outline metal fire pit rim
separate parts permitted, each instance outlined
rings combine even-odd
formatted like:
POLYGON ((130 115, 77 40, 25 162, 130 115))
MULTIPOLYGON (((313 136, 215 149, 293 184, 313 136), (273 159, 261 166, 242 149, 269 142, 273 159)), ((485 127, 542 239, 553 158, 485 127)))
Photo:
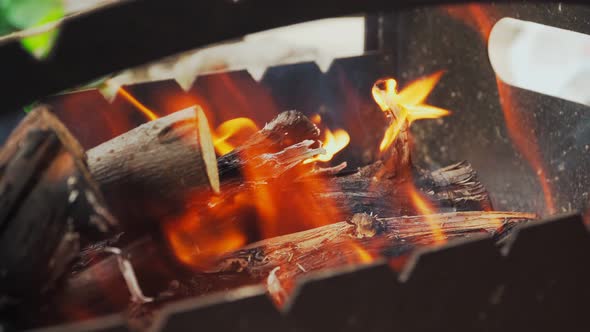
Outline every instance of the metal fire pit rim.
MULTIPOLYGON (((13 92, 5 96, 2 112, 13 111, 36 100, 120 70, 141 65, 170 55, 222 41, 237 38, 250 33, 317 19, 388 10, 396 10, 418 6, 465 3, 453 0, 414 0, 392 1, 383 0, 355 1, 324 0, 320 3, 310 0, 291 3, 280 3, 270 0, 252 0, 215 2, 207 1, 169 0, 164 8, 153 0, 126 1, 69 17, 62 22, 59 39, 52 55, 43 61, 37 61, 22 49, 17 38, 5 38, 0 45, 0 56, 5 60, 0 65, 0 71, 5 75, 0 82, 0 89, 13 92), (272 19, 249 19, 263 15, 272 19), (179 41, 169 36, 184 36, 179 41), (148 47, 156 42, 160 47, 148 47), (186 30, 195 32, 187 35, 186 30), (133 22, 127 19, 133 15, 133 22)), ((585 3, 580 0, 570 0, 566 3, 585 3)), ((527 3, 546 2, 541 0, 532 0, 527 3)))
POLYGON ((283 314, 290 312, 307 285, 318 281, 345 276, 349 274, 370 270, 386 268, 391 274, 392 282, 395 282, 396 278, 396 273, 387 262, 387 259, 383 258, 379 258, 369 263, 359 264, 354 264, 328 269, 326 270, 312 271, 295 281, 295 286, 291 294, 290 293, 282 307, 276 307, 283 314))
POLYGON ((121 332, 128 330, 126 319, 122 314, 119 313, 113 314, 97 317, 87 320, 48 327, 44 327, 27 330, 25 332, 56 332, 71 331, 100 332, 104 331, 121 332))

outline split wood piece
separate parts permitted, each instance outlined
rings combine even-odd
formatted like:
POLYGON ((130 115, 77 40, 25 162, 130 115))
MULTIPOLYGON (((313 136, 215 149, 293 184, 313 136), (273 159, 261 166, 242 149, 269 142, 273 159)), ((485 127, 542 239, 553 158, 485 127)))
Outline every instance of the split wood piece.
POLYGON ((448 242, 483 234, 494 234, 500 229, 507 229, 535 218, 535 214, 512 212, 458 212, 424 216, 385 218, 377 218, 364 214, 357 214, 348 221, 340 222, 318 228, 269 239, 255 243, 221 258, 216 266, 207 273, 189 272, 183 269, 178 269, 175 263, 167 258, 167 249, 157 238, 145 237, 126 247, 122 252, 129 260, 137 276, 139 286, 144 294, 155 299, 152 303, 143 304, 139 310, 129 299, 130 293, 118 267, 117 257, 110 256, 69 278, 45 307, 52 309, 43 313, 45 322, 81 319, 85 317, 127 311, 133 324, 148 326, 154 311, 159 309, 168 302, 265 282, 270 272, 280 266, 276 274, 278 280, 287 292, 291 290, 296 279, 309 272, 351 264, 364 263, 379 256, 394 258, 406 255, 417 247, 435 244, 439 239, 435 236, 431 225, 438 225, 448 242))
POLYGON ((379 218, 366 214, 355 214, 351 220, 309 230, 260 241, 224 257, 213 271, 222 272, 248 273, 253 279, 261 281, 268 276, 275 268, 280 267, 274 276, 284 290, 288 292, 292 289, 297 278, 309 272, 356 263, 367 263, 379 257, 395 258, 407 254, 417 247, 434 245, 479 234, 494 234, 499 230, 527 222, 536 218, 536 214, 513 212, 488 212, 472 211, 407 217, 379 218))
POLYGON ((79 144, 57 118, 42 106, 31 112, 12 133, 0 153, 0 272, 0 294, 18 298, 31 297, 50 288, 63 273, 68 265, 79 252, 79 246, 109 236, 117 227, 116 222, 106 209, 102 196, 88 171, 83 150, 79 144))
MULTIPOLYGON (((145 124, 88 151, 90 169, 108 200, 109 205, 128 230, 135 232, 143 232, 163 220, 183 214, 188 205, 193 205, 196 197, 211 197, 211 190, 207 193, 211 179, 218 173, 218 182, 241 181, 242 172, 247 165, 262 167, 275 162, 281 152, 290 146, 308 140, 316 140, 319 136, 319 131, 315 125, 301 113, 296 111, 284 111, 233 151, 219 158, 216 165, 210 158, 202 158, 205 154, 209 155, 214 152, 210 135, 197 135, 202 132, 197 127, 199 121, 195 121, 194 109, 186 109, 145 124)), ((320 150, 307 148, 311 145, 305 142, 305 147, 296 147, 290 150, 289 155, 292 160, 300 159, 293 154, 300 153, 302 157, 309 158, 312 151, 317 154, 320 150)), ((277 170, 275 177, 289 170, 286 166, 283 170, 277 170)), ((279 165, 292 165, 284 160, 279 165)))
POLYGON ((258 158, 263 154, 280 152, 289 146, 305 140, 310 140, 314 141, 319 139, 320 133, 319 129, 304 115, 300 112, 293 110, 289 110, 281 113, 251 137, 235 149, 227 154, 218 158, 218 165, 221 181, 228 181, 232 179, 240 179, 244 169, 251 159, 258 158))
POLYGON ((490 210, 492 205, 489 195, 477 177, 476 173, 468 162, 464 161, 431 172, 416 170, 406 177, 379 178, 375 175, 388 166, 379 162, 360 169, 357 173, 345 176, 334 177, 330 180, 333 184, 330 189, 323 192, 314 193, 318 199, 330 200, 342 211, 348 211, 349 215, 356 213, 372 213, 379 216, 390 217, 420 214, 410 194, 411 189, 419 191, 436 211, 443 212, 479 210, 490 210))
POLYGON ((100 186, 112 211, 124 225, 127 231, 143 231, 154 224, 149 221, 158 221, 182 210, 185 202, 196 192, 209 191, 210 193, 219 192, 219 179, 213 143, 208 124, 202 109, 198 107, 192 107, 144 124, 128 132, 102 144, 88 151, 88 162, 92 174, 100 186))
POLYGON ((471 211, 490 210, 492 205, 488 193, 478 180, 475 172, 467 162, 463 162, 430 172, 415 171, 415 178, 387 178, 375 180, 373 174, 384 166, 379 161, 352 174, 341 176, 305 177, 301 179, 294 179, 287 174, 273 181, 256 182, 252 181, 242 182, 232 186, 225 185, 219 198, 220 203, 206 205, 200 204, 191 207, 208 227, 219 230, 240 228, 243 234, 247 234, 247 244, 266 238, 269 231, 268 226, 277 225, 270 236, 276 236, 301 231, 351 217, 354 213, 371 213, 380 217, 392 217, 421 214, 411 196, 409 190, 419 191, 432 208, 439 212, 471 211), (271 201, 265 200, 262 204, 272 204, 273 212, 272 220, 267 220, 268 216, 261 215, 255 204, 261 192, 270 193, 271 201), (230 208, 238 196, 249 197, 241 200, 243 209, 228 215, 230 208), (250 209, 245 205, 244 201, 250 203, 250 209))

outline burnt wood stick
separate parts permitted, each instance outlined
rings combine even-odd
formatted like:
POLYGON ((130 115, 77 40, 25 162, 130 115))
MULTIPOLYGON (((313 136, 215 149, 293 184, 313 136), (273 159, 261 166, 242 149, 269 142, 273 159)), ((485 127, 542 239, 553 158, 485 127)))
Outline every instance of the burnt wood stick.
POLYGON ((310 272, 347 265, 370 262, 380 257, 399 258, 409 253, 417 247, 430 246, 483 234, 493 235, 505 228, 511 229, 516 225, 524 223, 536 218, 536 214, 513 212, 492 212, 474 211, 430 215, 388 218, 378 218, 365 214, 356 214, 348 221, 269 239, 254 243, 236 252, 226 255, 212 271, 225 273, 234 272, 248 275, 254 280, 261 282, 266 279, 271 296, 280 304, 284 301, 286 296, 293 288, 298 278, 310 272))
MULTIPOLYGON (((274 274, 281 287, 287 294, 299 278, 309 272, 351 264, 365 263, 378 257, 401 258, 417 248, 484 234, 495 234, 503 229, 527 222, 535 218, 535 214, 512 212, 486 212, 474 211, 409 217, 377 218, 364 214, 356 214, 349 220, 305 231, 268 239, 255 243, 224 256, 207 272, 191 272, 176 269, 174 263, 167 259, 164 247, 154 238, 144 238, 126 247, 124 251, 134 268, 141 288, 146 295, 155 298, 154 302, 141 305, 142 309, 137 311, 138 304, 130 303, 130 294, 118 268, 116 256, 107 257, 100 262, 70 277, 59 291, 49 301, 51 310, 44 313, 45 322, 81 319, 85 317, 125 311, 133 323, 148 324, 153 312, 169 301, 198 296, 248 285, 267 282, 271 270, 280 267, 274 274), (444 238, 439 238, 432 225, 436 225, 444 238)), ((281 303, 285 294, 270 294, 281 303)))
POLYGON ((212 194, 219 191, 219 180, 214 149, 207 121, 201 109, 197 107, 192 107, 144 124, 128 132, 102 144, 88 151, 88 161, 91 173, 99 184, 113 213, 117 216, 128 232, 142 232, 156 225, 161 220, 182 210, 185 202, 196 192, 206 191, 212 194))
POLYGON ((385 178, 376 180, 373 175, 384 167, 381 161, 360 169, 355 173, 343 176, 306 176, 296 180, 288 172, 277 179, 262 182, 248 181, 223 186, 219 201, 232 203, 238 195, 248 197, 247 201, 252 203, 253 214, 244 209, 232 216, 227 215, 228 208, 223 204, 212 206, 199 203, 192 207, 205 223, 210 223, 209 227, 223 229, 227 225, 233 227, 239 226, 248 236, 248 242, 254 242, 265 238, 265 226, 269 223, 280 225, 272 235, 273 236, 295 232, 349 217, 356 213, 370 213, 383 217, 392 217, 421 214, 410 194, 410 190, 419 191, 434 211, 441 212, 484 210, 491 210, 491 201, 487 192, 479 181, 475 172, 467 162, 463 162, 430 172, 415 170, 413 177, 385 178), (274 214, 272 221, 267 220, 256 212, 265 204, 273 204, 274 214), (258 192, 271 192, 272 201, 258 203, 258 192), (314 220, 324 220, 324 223, 314 223, 314 220))
MULTIPOLYGON (((52 309, 33 313, 32 308, 22 308, 32 312, 37 321, 35 324, 51 325, 56 324, 61 324, 65 321, 73 321, 125 311, 131 300, 131 294, 121 272, 118 261, 116 256, 103 252, 105 246, 93 248, 92 253, 83 254, 92 256, 99 261, 91 266, 72 275, 50 296, 42 300, 40 307, 47 307, 52 309)), ((168 259, 167 249, 158 238, 146 236, 127 245, 123 251, 123 256, 130 261, 138 281, 138 285, 145 296, 157 297, 159 292, 166 289, 171 281, 186 278, 185 270, 179 269, 175 263, 168 259)))
POLYGON ((0 272, 0 295, 21 298, 35 295, 50 288, 64 272, 79 250, 79 246, 109 236, 117 227, 116 222, 105 207, 104 201, 87 168, 84 152, 79 144, 57 118, 42 106, 31 112, 11 134, 0 153, 0 272))
MULTIPOLYGON (((195 110, 187 109, 147 123, 100 145, 88 151, 88 160, 92 174, 99 184, 113 212, 130 232, 143 232, 147 229, 157 230, 156 225, 164 220, 184 213, 187 205, 193 205, 196 197, 211 197, 211 172, 222 182, 231 180, 240 181, 242 171, 247 163, 261 163, 260 156, 271 153, 277 153, 294 144, 309 139, 316 140, 319 136, 319 131, 315 125, 301 113, 296 111, 287 111, 280 114, 262 129, 233 151, 217 159, 217 166, 205 163, 204 151, 209 154, 213 153, 213 146, 208 137, 198 134, 202 131, 198 127, 199 121, 195 121, 195 110)), ((302 149, 301 153, 308 154, 307 149, 302 149)))
POLYGON ((264 240, 251 244, 238 251, 225 255, 214 268, 210 268, 209 272, 240 272, 245 271, 253 275, 265 276, 276 266, 301 264, 305 269, 314 270, 317 263, 326 264, 333 262, 340 262, 348 256, 358 256, 354 244, 350 249, 337 250, 353 241, 374 258, 399 256, 404 250, 427 245, 439 244, 476 234, 494 234, 504 228, 527 222, 537 217, 532 213, 491 211, 468 211, 427 215, 380 218, 367 214, 356 214, 349 220, 264 240), (310 263, 306 268, 305 261, 310 263))
POLYGON ((248 276, 234 273, 196 273, 180 266, 171 258, 168 250, 159 237, 145 236, 121 248, 124 255, 131 265, 137 278, 138 285, 145 296, 153 298, 153 302, 140 304, 132 302, 130 292, 121 272, 116 256, 103 253, 106 246, 117 246, 117 243, 103 243, 92 248, 83 255, 99 261, 87 268, 77 271, 61 284, 60 288, 48 296, 40 299, 38 305, 21 307, 22 315, 28 319, 21 323, 27 328, 59 324, 117 313, 125 313, 137 319, 138 312, 147 314, 148 318, 142 315, 141 320, 134 319, 130 323, 135 330, 147 330, 146 319, 150 320, 153 312, 169 301, 194 296, 206 294, 210 292, 230 289, 256 282, 248 276))
POLYGON ((305 140, 315 140, 319 139, 320 133, 319 129, 304 115, 300 112, 293 110, 289 110, 281 113, 264 126, 264 128, 254 134, 234 150, 218 158, 218 166, 220 177, 224 182, 232 179, 241 178, 243 169, 250 159, 255 158, 265 153, 277 153, 292 145, 305 140))
POLYGON ((420 191, 429 202, 438 212, 466 211, 475 210, 491 210, 492 204, 489 195, 477 177, 476 173, 468 162, 464 161, 430 172, 417 169, 407 176, 376 178, 375 174, 386 168, 381 162, 362 168, 355 174, 332 178, 333 188, 317 194, 319 199, 332 199, 340 209, 347 211, 351 214, 356 213, 370 212, 379 216, 388 217, 407 215, 414 215, 418 213, 409 193, 414 188, 420 191))

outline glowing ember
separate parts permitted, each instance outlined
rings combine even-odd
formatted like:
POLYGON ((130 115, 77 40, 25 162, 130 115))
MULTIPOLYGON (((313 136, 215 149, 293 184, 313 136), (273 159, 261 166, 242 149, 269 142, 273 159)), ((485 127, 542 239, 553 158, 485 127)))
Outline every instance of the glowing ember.
POLYGON ((247 241, 246 237, 241 230, 231 224, 215 225, 204 221, 199 218, 196 213, 189 213, 176 220, 169 221, 164 224, 164 230, 169 244, 178 260, 186 265, 201 268, 209 266, 212 260, 217 258, 220 253, 236 250, 245 245, 247 241))
POLYGON ((436 214, 436 210, 430 203, 426 197, 412 184, 409 184, 405 187, 407 188, 407 192, 412 202, 418 213, 425 216, 425 219, 428 223, 430 227, 432 234, 434 235, 435 243, 441 244, 446 242, 446 237, 442 231, 440 226, 435 218, 428 218, 428 216, 436 214))
POLYGON ((394 78, 383 79, 376 82, 372 89, 372 94, 375 101, 381 109, 394 119, 386 131, 379 148, 381 152, 387 150, 395 140, 401 130, 416 120, 423 119, 432 119, 442 117, 450 114, 450 111, 437 107, 425 104, 424 102, 442 75, 442 70, 427 77, 412 82, 400 92, 397 91, 397 82, 394 78))
POLYGON ((151 121, 155 120, 159 118, 154 112, 140 102, 126 90, 122 87, 121 86, 118 90, 118 94, 120 95, 133 105, 139 110, 151 121))
POLYGON ((314 124, 319 125, 322 121, 322 119, 320 115, 318 114, 314 114, 310 119, 314 124))
POLYGON ((321 162, 325 162, 329 161, 333 158, 335 154, 339 152, 343 149, 349 144, 350 140, 350 136, 346 131, 342 129, 338 129, 333 132, 329 129, 325 129, 325 139, 322 145, 326 152, 325 154, 319 155, 313 158, 308 159, 304 161, 305 164, 317 161, 321 162))
POLYGON ((245 117, 241 117, 223 122, 220 126, 218 126, 213 135, 215 149, 219 155, 223 155, 232 151, 238 145, 230 143, 230 139, 235 138, 236 135, 240 135, 240 137, 248 137, 245 135, 250 135, 258 131, 258 128, 254 121, 245 117))

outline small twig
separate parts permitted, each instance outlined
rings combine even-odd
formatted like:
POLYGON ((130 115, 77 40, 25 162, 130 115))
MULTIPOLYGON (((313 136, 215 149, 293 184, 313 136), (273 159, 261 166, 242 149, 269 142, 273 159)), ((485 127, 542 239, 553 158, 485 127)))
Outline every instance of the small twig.
POLYGON ((116 255, 118 263, 119 269, 125 281, 129 291, 131 295, 131 301, 138 303, 148 303, 153 301, 154 299, 150 297, 146 297, 143 293, 140 287, 138 282, 133 268, 130 261, 128 259, 124 258, 121 249, 114 247, 105 247, 102 251, 116 255))

